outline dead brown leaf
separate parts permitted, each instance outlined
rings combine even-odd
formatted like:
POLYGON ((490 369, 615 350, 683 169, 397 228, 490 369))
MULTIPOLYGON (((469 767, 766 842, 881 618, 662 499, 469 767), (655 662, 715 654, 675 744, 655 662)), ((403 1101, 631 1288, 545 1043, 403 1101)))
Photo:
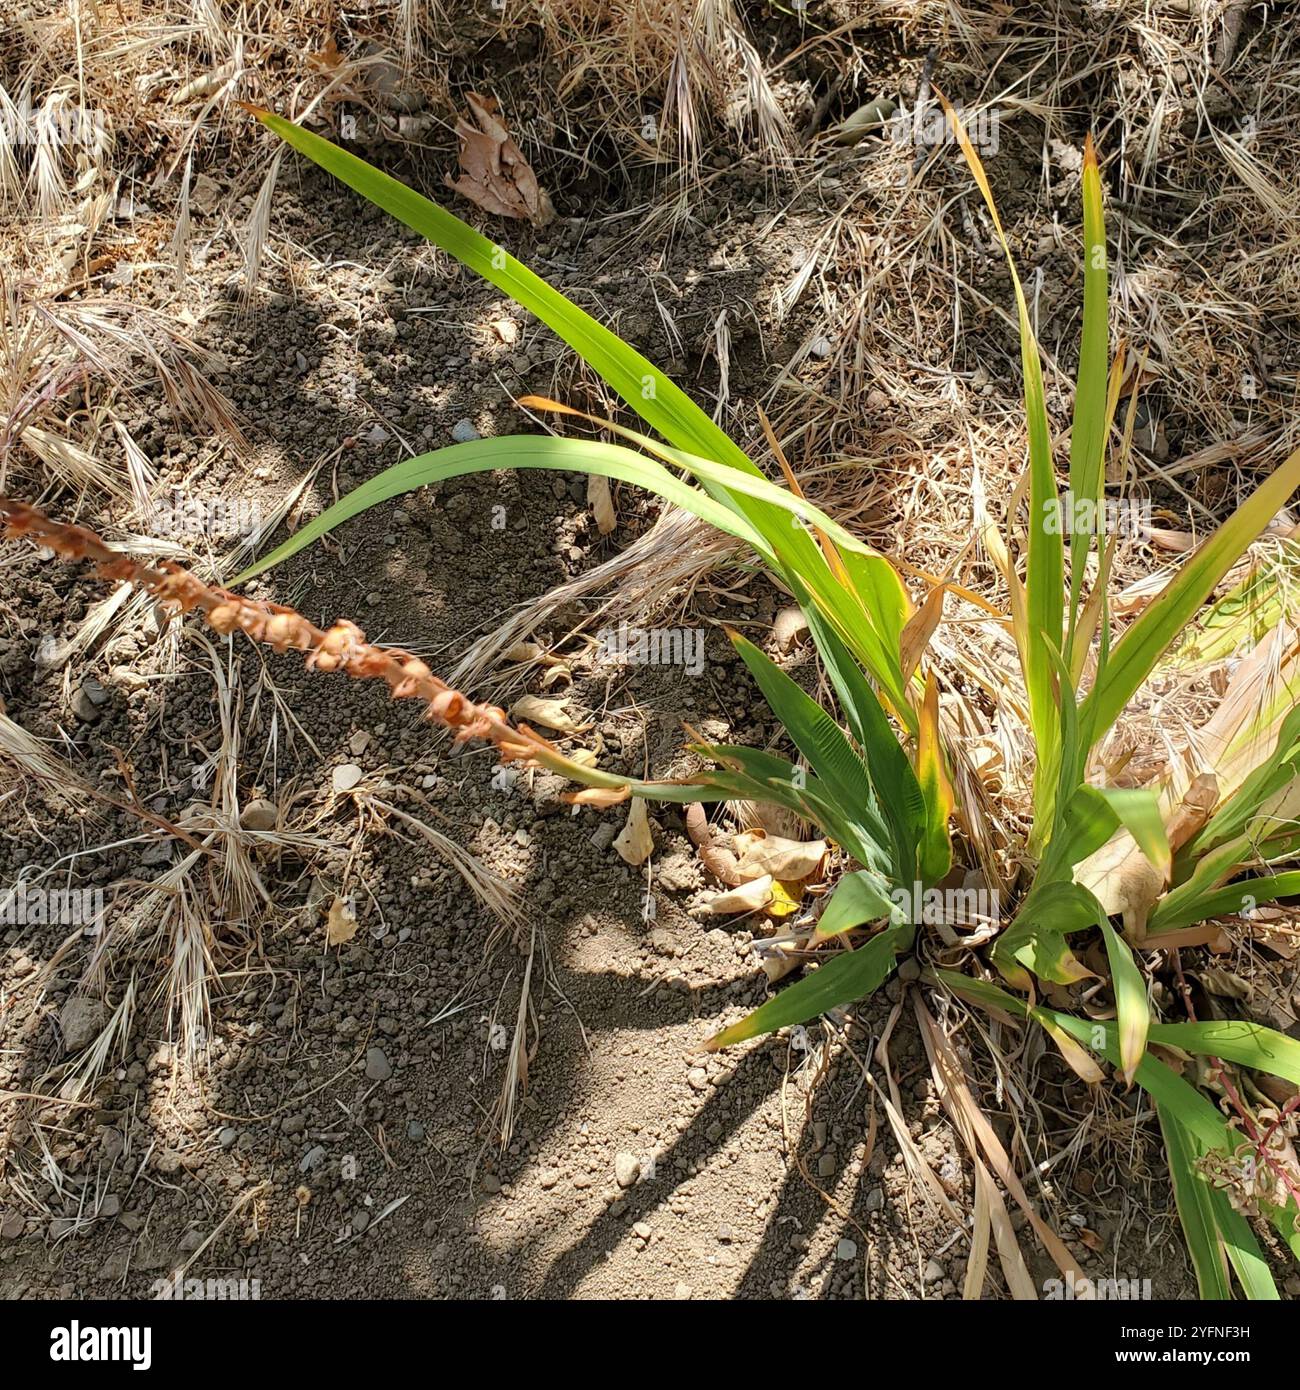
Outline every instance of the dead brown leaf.
POLYGON ((330 907, 327 919, 327 947, 340 946, 353 938, 359 928, 355 912, 350 902, 344 898, 336 897, 330 907))
POLYGON ((550 198, 540 186, 535 174, 499 116, 497 103, 493 98, 470 92, 466 96, 477 127, 461 117, 456 124, 460 144, 460 177, 446 179, 447 185, 487 212, 546 226, 555 216, 550 198))
POLYGON ((613 848, 625 862, 634 867, 642 865, 653 851, 654 843, 647 812, 646 801, 642 798, 632 798, 627 821, 623 829, 613 842, 613 848))

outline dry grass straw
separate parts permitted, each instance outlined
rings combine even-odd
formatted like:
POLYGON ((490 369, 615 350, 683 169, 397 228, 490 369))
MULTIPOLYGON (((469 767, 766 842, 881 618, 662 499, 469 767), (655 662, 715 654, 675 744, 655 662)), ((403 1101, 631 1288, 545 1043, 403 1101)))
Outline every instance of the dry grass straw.
POLYGON ((733 0, 548 0, 537 9, 549 46, 566 72, 555 95, 572 120, 589 120, 588 106, 599 107, 599 126, 612 135, 621 156, 632 162, 665 167, 686 185, 698 183, 705 152, 727 145, 775 169, 789 165, 794 139, 785 112, 772 87, 763 60, 733 0))

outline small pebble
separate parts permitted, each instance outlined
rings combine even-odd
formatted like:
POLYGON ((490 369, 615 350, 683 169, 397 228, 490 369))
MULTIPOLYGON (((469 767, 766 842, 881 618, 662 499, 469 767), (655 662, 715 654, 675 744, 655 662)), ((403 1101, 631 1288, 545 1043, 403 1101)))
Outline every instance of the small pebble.
POLYGON ((278 809, 274 802, 260 798, 248 802, 241 812, 239 821, 241 828, 252 831, 270 831, 275 829, 278 818, 278 809))
POLYGON ((614 1163, 615 1175, 618 1186, 625 1189, 633 1186, 639 1179, 641 1171, 640 1159, 635 1155, 624 1151, 616 1154, 614 1163))
POLYGON ((335 767, 332 772, 332 784, 335 792, 342 793, 349 791, 357 785, 363 776, 362 770, 358 765, 349 763, 335 767))

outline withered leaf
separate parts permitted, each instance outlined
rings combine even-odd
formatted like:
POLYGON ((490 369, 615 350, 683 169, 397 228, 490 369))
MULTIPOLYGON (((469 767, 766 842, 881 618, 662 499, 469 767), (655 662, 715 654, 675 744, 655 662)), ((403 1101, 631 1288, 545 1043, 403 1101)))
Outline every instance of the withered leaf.
POLYGON ((340 945, 350 940, 356 934, 358 927, 357 919, 351 903, 345 899, 336 897, 330 907, 327 919, 327 946, 331 947, 340 945))
POLYGON ((725 892, 718 894, 701 907, 700 911, 712 915, 723 915, 753 912, 766 907, 774 900, 774 881, 771 875, 764 875, 725 892))
POLYGON ((778 879, 796 882, 807 878, 816 872, 827 851, 826 840, 796 841, 758 831, 748 831, 735 836, 735 847, 738 855, 740 876, 746 880, 768 875, 778 879))
POLYGON ((470 92, 466 97, 478 128, 462 117, 457 121, 457 132, 460 142, 460 176, 453 180, 449 175, 445 181, 454 190, 488 212, 544 226, 554 218, 554 210, 549 197, 540 186, 534 173, 497 113, 495 99, 470 92))
POLYGON ((642 798, 632 798, 627 821, 624 828, 613 842, 613 848, 625 862, 634 867, 642 865, 653 851, 653 839, 648 819, 646 801, 642 798))
POLYGON ((568 701, 527 694, 517 699, 512 707, 512 714, 516 719, 541 726, 560 733, 573 734, 588 728, 590 724, 580 724, 569 711, 568 701))

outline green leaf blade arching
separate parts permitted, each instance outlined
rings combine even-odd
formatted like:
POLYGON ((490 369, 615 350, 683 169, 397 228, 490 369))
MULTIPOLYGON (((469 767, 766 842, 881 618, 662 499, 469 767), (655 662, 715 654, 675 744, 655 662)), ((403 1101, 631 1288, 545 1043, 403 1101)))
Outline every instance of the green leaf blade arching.
POLYGON ((1168 585, 1135 620, 1112 649, 1106 668, 1082 703, 1080 716, 1094 743, 1106 733, 1165 652, 1189 624, 1217 584, 1300 486, 1300 450, 1294 451, 1186 561, 1168 585))
POLYGON ((912 933, 911 926, 888 926, 864 945, 852 951, 843 952, 787 988, 741 1020, 710 1038, 706 1045, 711 1052, 789 1026, 804 1023, 831 1009, 844 1006, 873 992, 893 969, 898 951, 906 948, 912 933))
POLYGON ((1219 1214, 1216 1210, 1215 1195, 1223 1201, 1222 1194, 1215 1194, 1196 1167, 1197 1151, 1194 1141, 1177 1119, 1163 1107, 1156 1106, 1174 1190, 1175 1202, 1197 1280, 1199 1296, 1205 1300, 1229 1300, 1232 1295, 1228 1261, 1219 1228, 1219 1214))
POLYGON ((577 351, 635 412, 673 444, 743 471, 758 474, 758 468, 729 436, 660 369, 496 244, 450 212, 330 141, 269 111, 257 111, 258 119, 279 137, 333 176, 496 286, 535 315, 577 351))
MULTIPOLYGON (((1086 502, 1093 517, 1099 517, 1104 490, 1104 455, 1108 422, 1107 400, 1109 371, 1108 270, 1101 183, 1095 148, 1090 134, 1085 145, 1082 180, 1084 228, 1084 304, 1080 357, 1071 434, 1069 481, 1071 503, 1086 502)), ((1070 528, 1070 601, 1072 614, 1078 602, 1086 559, 1093 536, 1087 529, 1070 528)))
POLYGON ((683 481, 657 462, 620 445, 543 435, 522 435, 469 441, 453 445, 397 463, 356 488, 300 528, 288 540, 236 576, 232 584, 240 583, 277 565, 333 529, 381 502, 451 478, 503 468, 555 469, 600 475, 642 487, 698 516, 764 553, 763 541, 736 512, 683 481))
POLYGON ((951 127, 983 198, 1008 265, 1017 304, 1029 459, 1029 522, 1025 588, 1027 633, 1024 647, 1025 675, 1032 730, 1037 750, 1034 783, 1034 819, 1030 849, 1039 851, 1054 820, 1060 747, 1060 717, 1053 684, 1054 670, 1052 650, 1062 650, 1064 633, 1064 549, 1049 417, 1047 413, 1041 357, 1028 305, 1009 242, 1002 225, 986 172, 955 111, 945 103, 951 127))

